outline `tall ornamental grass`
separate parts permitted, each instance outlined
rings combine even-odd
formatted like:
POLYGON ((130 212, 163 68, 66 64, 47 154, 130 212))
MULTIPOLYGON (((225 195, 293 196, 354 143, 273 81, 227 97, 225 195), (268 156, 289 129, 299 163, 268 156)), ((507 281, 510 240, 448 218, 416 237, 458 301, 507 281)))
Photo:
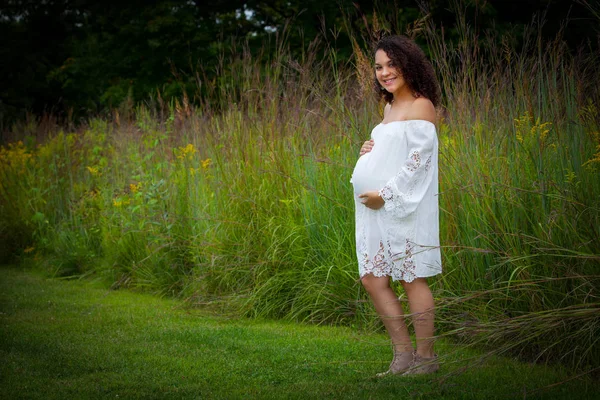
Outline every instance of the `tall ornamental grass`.
MULTIPOLYGON (((212 97, 193 107, 187 97, 165 105, 159 95, 138 106, 125 104, 108 117, 94 118, 75 129, 62 128, 40 141, 34 135, 46 125, 26 123, 13 126, 11 134, 25 139, 0 147, 0 232, 2 257, 29 256, 56 276, 70 277, 94 274, 104 277, 114 288, 127 287, 187 299, 189 303, 252 317, 282 318, 321 324, 345 324, 371 329, 379 322, 358 279, 354 248, 354 215, 350 177, 361 144, 380 118, 382 106, 371 96, 370 54, 356 37, 354 64, 340 64, 333 49, 316 41, 295 60, 283 40, 278 41, 276 54, 264 65, 247 53, 227 57, 216 81, 203 83, 212 87, 212 97)), ((493 353, 518 353, 530 359, 557 360, 586 371, 598 369, 600 254, 600 133, 597 58, 584 52, 571 55, 559 39, 546 44, 532 34, 520 52, 509 47, 510 39, 482 40, 462 24, 460 42, 454 46, 445 43, 441 30, 430 24, 421 31, 442 85, 445 104, 437 127, 440 141, 440 197, 444 274, 430 280, 436 297, 439 334, 485 346, 493 353)))
POLYGON ((560 38, 545 44, 534 34, 537 24, 525 32, 523 49, 517 53, 508 44, 511 38, 481 38, 463 24, 459 25, 460 41, 455 47, 448 46, 432 24, 427 27, 427 38, 446 98, 447 113, 439 128, 441 143, 441 185, 446 263, 446 272, 439 282, 441 304, 439 315, 447 334, 486 344, 498 352, 516 351, 534 359, 556 358, 583 369, 598 368, 600 321, 599 315, 600 259, 600 154, 598 70, 596 53, 571 54, 560 38))

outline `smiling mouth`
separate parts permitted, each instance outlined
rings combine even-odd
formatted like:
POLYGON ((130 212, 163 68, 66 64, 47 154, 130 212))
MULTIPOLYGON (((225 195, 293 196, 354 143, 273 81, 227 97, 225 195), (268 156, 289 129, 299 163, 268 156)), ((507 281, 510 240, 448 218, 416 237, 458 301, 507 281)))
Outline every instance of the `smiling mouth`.
POLYGON ((383 82, 385 85, 389 85, 394 82, 396 78, 390 78, 392 79, 383 80, 383 82))

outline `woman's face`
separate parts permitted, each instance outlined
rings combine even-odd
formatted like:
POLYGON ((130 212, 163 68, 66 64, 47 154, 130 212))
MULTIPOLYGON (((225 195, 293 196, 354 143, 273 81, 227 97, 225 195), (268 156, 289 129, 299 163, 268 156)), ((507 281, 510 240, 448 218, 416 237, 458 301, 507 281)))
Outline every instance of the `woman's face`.
POLYGON ((398 65, 397 67, 393 62, 381 48, 375 54, 375 67, 376 77, 381 86, 391 93, 396 94, 403 88, 406 86, 401 72, 398 65))

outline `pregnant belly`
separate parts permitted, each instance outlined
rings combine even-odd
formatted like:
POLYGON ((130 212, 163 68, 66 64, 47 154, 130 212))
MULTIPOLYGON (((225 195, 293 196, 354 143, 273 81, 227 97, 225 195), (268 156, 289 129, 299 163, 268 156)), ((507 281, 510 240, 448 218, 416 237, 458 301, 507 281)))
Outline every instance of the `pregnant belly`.
POLYGON ((381 175, 374 164, 375 164, 371 158, 372 154, 368 153, 359 158, 353 172, 351 181, 353 185, 355 194, 358 195, 370 191, 378 191, 384 186, 389 178, 381 175))

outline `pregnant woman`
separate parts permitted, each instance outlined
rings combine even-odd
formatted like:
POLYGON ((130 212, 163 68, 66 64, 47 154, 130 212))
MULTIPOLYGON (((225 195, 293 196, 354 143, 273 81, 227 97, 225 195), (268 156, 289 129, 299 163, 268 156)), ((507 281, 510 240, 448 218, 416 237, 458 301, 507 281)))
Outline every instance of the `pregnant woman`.
POLYGON ((383 121, 373 129, 370 140, 363 144, 351 181, 354 187, 356 215, 356 247, 361 280, 389 334, 393 345, 394 357, 387 371, 378 375, 395 374, 411 375, 435 372, 439 367, 433 348, 434 324, 434 300, 426 278, 442 272, 439 242, 438 202, 438 146, 435 123, 436 107, 439 103, 439 88, 432 66, 420 48, 411 40, 402 36, 386 36, 377 43, 375 55, 375 80, 377 89, 386 102, 383 121), (391 285, 391 280, 400 281, 407 295, 416 337, 416 350, 414 350, 404 318, 402 306, 391 285))

